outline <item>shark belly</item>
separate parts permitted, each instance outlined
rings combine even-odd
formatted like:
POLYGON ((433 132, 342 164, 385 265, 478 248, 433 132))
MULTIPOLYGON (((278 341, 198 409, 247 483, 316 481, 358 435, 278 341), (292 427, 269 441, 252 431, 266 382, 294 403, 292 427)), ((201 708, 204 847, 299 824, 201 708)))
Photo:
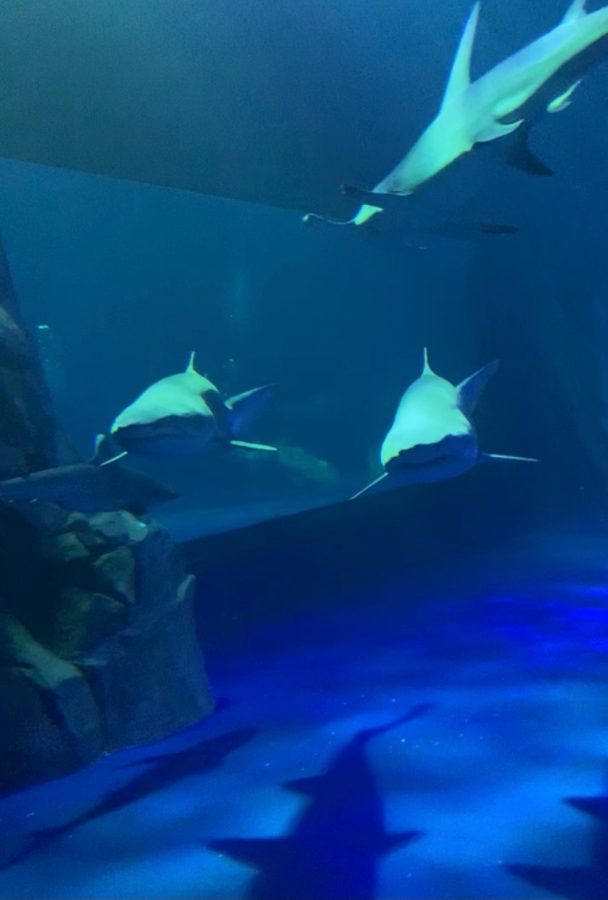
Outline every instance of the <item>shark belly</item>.
POLYGON ((126 425, 112 430, 112 438, 125 450, 136 455, 147 456, 183 455, 200 452, 207 448, 218 435, 213 416, 189 415, 191 416, 168 416, 155 422, 126 425))
POLYGON ((388 474, 386 487, 393 487, 419 483, 432 483, 459 476, 475 466, 478 460, 477 440, 471 433, 464 435, 451 435, 434 444, 419 444, 403 450, 396 454, 385 463, 385 470, 388 474))

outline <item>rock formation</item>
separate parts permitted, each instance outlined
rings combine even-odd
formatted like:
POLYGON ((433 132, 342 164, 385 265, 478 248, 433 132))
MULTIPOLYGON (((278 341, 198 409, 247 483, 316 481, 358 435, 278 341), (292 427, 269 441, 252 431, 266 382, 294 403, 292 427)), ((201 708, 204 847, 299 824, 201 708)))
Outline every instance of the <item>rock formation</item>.
MULTIPOLYGON (((0 787, 0 792, 15 789, 31 782, 65 774, 112 750, 159 738, 209 712, 211 703, 195 627, 193 611, 194 578, 184 573, 178 552, 169 536, 154 522, 119 511, 88 516, 37 503, 20 506, 0 506, 0 787)), ((8 478, 68 461, 53 417, 36 348, 20 320, 7 262, 0 246, 0 478, 8 478)))

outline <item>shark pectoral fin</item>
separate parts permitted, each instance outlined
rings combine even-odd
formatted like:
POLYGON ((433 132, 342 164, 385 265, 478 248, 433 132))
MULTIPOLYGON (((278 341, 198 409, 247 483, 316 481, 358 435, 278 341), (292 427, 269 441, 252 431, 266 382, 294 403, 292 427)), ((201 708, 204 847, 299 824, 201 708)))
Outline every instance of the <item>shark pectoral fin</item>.
POLYGON ((506 158, 506 162, 511 166, 530 174, 542 177, 548 177, 554 175, 553 170, 540 160, 531 149, 529 145, 529 128, 524 128, 516 137, 508 151, 506 158))
POLYGON ((229 441, 229 444, 237 448, 254 451, 278 452, 278 448, 274 446, 238 440, 233 439, 229 441))
POLYGON ((107 466, 112 464, 122 459, 128 455, 128 451, 122 451, 114 456, 98 464, 100 467, 107 466))
POLYGON ((460 408, 464 414, 468 416, 473 412, 478 401, 490 377, 494 375, 498 369, 499 365, 498 361, 494 361, 481 368, 464 380, 458 385, 459 401, 460 408))
POLYGON ((568 108, 572 102, 571 97, 574 92, 581 83, 583 79, 578 79, 564 92, 549 103, 547 107, 547 112, 552 113, 560 112, 568 108))
POLYGON ((388 472, 385 472, 365 487, 350 498, 352 500, 356 499, 360 497, 388 477, 388 472))
POLYGON ((480 132, 475 138, 475 143, 483 143, 492 141, 509 135, 521 126, 526 121, 522 119, 512 123, 502 123, 495 121, 485 129, 480 132))
POLYGON ((537 458, 524 457, 520 456, 509 455, 489 453, 479 453, 479 462, 500 462, 504 461, 509 462, 521 462, 538 463, 542 461, 537 458))
POLYGON ((472 9, 462 34, 454 60, 442 102, 442 108, 448 105, 458 96, 463 94, 470 87, 470 69, 472 52, 476 34, 481 3, 476 1, 472 9))

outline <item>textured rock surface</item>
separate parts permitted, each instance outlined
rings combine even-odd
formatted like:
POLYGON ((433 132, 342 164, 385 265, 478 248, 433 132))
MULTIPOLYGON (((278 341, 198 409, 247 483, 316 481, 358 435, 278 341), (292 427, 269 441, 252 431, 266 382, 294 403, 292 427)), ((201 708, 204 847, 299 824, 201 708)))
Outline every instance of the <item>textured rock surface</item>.
MULTIPOLYGON (((195 721, 210 710, 211 702, 193 619, 194 579, 186 575, 171 539, 155 524, 122 511, 87 516, 40 503, 0 507, 0 791, 12 790, 38 780, 63 775, 114 749, 156 739, 195 721)), ((0 480, 74 460, 58 450, 65 445, 58 436, 34 345, 20 321, 6 260, 0 243, 0 480)))
MULTIPOLYGON (((91 761, 106 751, 158 738, 203 716, 212 706, 196 636, 193 612, 194 578, 184 574, 180 558, 169 536, 153 522, 140 520, 126 512, 90 517, 75 514, 67 518, 39 515, 35 528, 23 523, 11 530, 0 551, 0 569, 11 569, 11 541, 17 540, 19 570, 29 576, 4 582, 10 589, 0 599, 0 780, 0 790, 8 790, 37 779, 60 775, 91 761)), ((15 524, 19 518, 19 511, 11 511, 15 524)))

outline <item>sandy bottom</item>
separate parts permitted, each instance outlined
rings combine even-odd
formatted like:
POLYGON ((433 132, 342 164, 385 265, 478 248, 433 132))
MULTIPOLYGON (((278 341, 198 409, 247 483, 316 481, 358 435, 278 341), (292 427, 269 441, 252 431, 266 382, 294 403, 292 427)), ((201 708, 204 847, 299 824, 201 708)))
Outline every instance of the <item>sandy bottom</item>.
POLYGON ((222 709, 207 721, 159 744, 117 754, 79 774, 0 800, 1 857, 0 896, 7 898, 261 898, 325 900, 384 898, 511 900, 560 896, 588 900, 608 897, 608 539, 595 535, 568 536, 557 531, 528 537, 495 553, 471 558, 402 583, 395 581, 353 594, 348 603, 316 602, 310 613, 259 624, 207 648, 208 670, 222 709))

